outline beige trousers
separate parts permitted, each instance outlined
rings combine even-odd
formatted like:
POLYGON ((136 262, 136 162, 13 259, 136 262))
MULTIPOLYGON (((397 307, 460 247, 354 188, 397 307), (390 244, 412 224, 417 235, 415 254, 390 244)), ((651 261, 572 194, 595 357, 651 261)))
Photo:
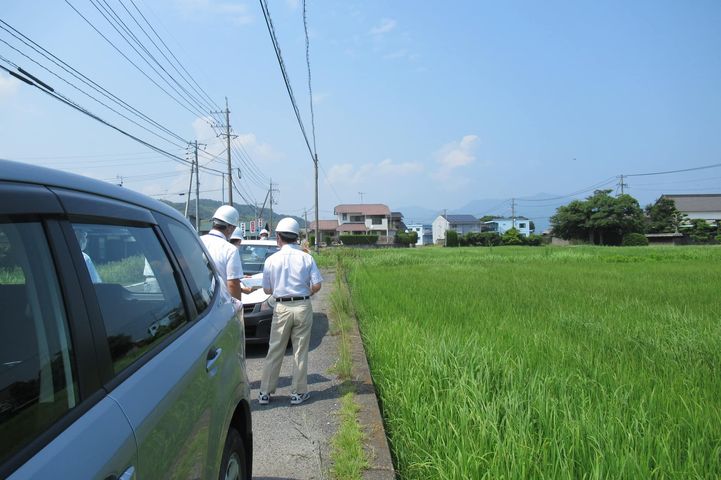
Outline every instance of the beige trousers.
POLYGON ((292 338, 293 354, 294 360, 291 393, 307 393, 307 363, 309 344, 313 319, 313 312, 310 299, 291 302, 277 302, 274 310, 269 343, 269 347, 262 375, 260 391, 266 393, 275 393, 277 382, 288 340, 292 338))

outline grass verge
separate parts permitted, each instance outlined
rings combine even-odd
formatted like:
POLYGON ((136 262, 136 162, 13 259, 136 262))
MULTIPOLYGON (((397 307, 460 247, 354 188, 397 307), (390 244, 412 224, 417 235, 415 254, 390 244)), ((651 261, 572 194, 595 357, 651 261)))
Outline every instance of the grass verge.
POLYGON ((345 480, 360 479, 364 470, 368 467, 368 460, 364 447, 365 436, 359 424, 358 417, 359 407, 355 399, 356 388, 352 381, 352 361, 350 331, 352 324, 352 307, 343 267, 339 260, 338 265, 334 291, 331 295, 331 307, 335 321, 333 323, 333 333, 340 336, 339 349, 339 359, 335 366, 334 371, 343 382, 340 389, 343 393, 340 413, 341 421, 338 431, 332 439, 331 462, 332 460, 331 474, 333 478, 345 480))

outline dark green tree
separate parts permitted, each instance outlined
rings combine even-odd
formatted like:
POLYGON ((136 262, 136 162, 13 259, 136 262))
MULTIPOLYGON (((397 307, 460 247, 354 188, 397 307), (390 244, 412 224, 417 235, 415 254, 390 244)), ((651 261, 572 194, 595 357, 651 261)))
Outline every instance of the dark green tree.
POLYGON ((673 200, 666 198, 660 197, 654 204, 650 204, 645 207, 646 221, 646 233, 667 233, 678 232, 679 227, 684 219, 685 215, 678 211, 673 200))
POLYGON ((642 231, 644 218, 643 213, 636 199, 626 194, 616 197, 610 196, 611 190, 598 190, 584 201, 574 201, 565 206, 559 207, 556 213, 551 219, 551 224, 555 234, 565 239, 586 239, 591 243, 618 245, 625 234, 642 231))

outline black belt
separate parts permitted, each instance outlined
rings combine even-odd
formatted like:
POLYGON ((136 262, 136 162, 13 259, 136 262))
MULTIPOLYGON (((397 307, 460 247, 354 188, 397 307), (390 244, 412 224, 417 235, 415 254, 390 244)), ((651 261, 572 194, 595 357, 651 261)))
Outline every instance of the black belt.
POLYGON ((310 296, 297 296, 295 297, 287 297, 275 298, 276 301, 280 302, 297 301, 306 300, 310 298, 310 296))

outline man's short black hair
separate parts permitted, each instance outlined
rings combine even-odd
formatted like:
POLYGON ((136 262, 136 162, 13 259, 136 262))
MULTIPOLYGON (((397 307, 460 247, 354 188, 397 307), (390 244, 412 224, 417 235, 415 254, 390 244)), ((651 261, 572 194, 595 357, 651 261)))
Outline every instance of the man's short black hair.
POLYGON ((283 232, 276 232, 278 236, 282 239, 284 243, 294 243, 297 241, 298 237, 297 235, 291 233, 283 232))

